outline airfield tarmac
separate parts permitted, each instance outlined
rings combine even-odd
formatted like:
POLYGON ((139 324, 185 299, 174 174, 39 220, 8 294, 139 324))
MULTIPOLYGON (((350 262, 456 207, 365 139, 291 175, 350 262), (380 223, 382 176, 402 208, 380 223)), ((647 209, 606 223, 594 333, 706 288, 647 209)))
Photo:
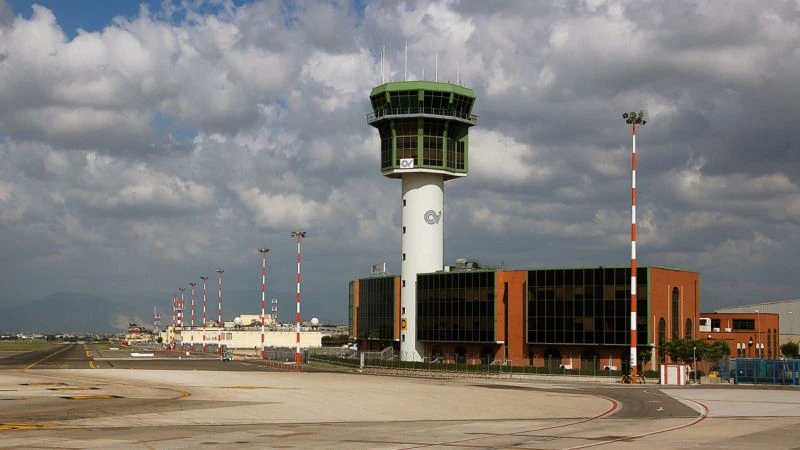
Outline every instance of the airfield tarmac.
POLYGON ((583 383, 568 379, 434 379, 397 377, 271 367, 258 360, 222 362, 210 355, 184 356, 165 352, 145 361, 121 352, 101 352, 74 344, 25 355, 13 355, 0 359, 0 445, 4 448, 255 448, 392 449, 437 448, 445 449, 684 448, 716 449, 797 448, 800 435, 800 388, 729 385, 698 385, 675 387, 583 383))

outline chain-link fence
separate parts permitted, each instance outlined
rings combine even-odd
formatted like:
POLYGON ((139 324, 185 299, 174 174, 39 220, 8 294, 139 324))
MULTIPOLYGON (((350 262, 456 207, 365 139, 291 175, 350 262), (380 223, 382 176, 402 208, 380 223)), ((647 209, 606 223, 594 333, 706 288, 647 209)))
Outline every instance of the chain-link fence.
MULTIPOLYGON (((580 367, 575 367, 568 363, 564 364, 560 359, 545 359, 542 366, 526 365, 516 365, 510 360, 494 360, 483 358, 478 354, 443 354, 432 360, 416 361, 403 361, 396 356, 392 358, 381 358, 379 352, 357 352, 353 351, 323 352, 314 349, 309 354, 308 361, 329 364, 407 375, 452 377, 461 376, 506 376, 511 377, 519 375, 556 375, 582 377, 601 377, 616 380, 624 373, 619 370, 613 370, 608 367, 601 367, 598 358, 575 361, 580 363, 580 367)), ((644 372, 647 378, 658 379, 658 374, 654 372, 644 372)))

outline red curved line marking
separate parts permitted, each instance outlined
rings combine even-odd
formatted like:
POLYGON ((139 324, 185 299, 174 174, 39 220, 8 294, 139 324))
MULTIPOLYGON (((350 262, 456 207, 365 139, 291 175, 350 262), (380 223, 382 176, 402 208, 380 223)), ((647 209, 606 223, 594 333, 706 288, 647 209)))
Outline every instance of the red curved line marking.
MULTIPOLYGON (((674 398, 679 398, 700 406, 702 410, 700 416, 693 421, 685 424, 664 429, 627 437, 584 445, 582 446, 571 447, 565 450, 581 449, 593 447, 617 442, 633 440, 649 436, 676 430, 691 427, 706 419, 709 414, 709 409, 705 404, 682 397, 673 397, 674 398)), ((648 390, 647 392, 657 395, 667 396, 667 394, 651 392, 648 390)))
POLYGON ((433 443, 410 447, 404 447, 400 450, 406 450, 438 446, 443 446, 491 438, 506 436, 513 436, 532 432, 559 428, 571 426, 591 421, 597 420, 611 414, 619 410, 619 403, 613 399, 608 397, 597 395, 591 395, 611 402, 611 407, 605 411, 591 417, 568 423, 525 430, 509 433, 497 434, 489 436, 482 436, 444 442, 433 443))

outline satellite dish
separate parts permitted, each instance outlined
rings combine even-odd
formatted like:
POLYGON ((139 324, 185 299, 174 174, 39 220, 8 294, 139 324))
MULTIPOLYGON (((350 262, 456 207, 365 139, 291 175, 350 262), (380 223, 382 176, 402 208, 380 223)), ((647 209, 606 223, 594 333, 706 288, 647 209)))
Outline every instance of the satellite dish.
POLYGON ((240 326, 242 324, 242 320, 241 317, 238 316, 234 318, 234 323, 236 326, 240 326))
POLYGON ((318 318, 312 318, 311 321, 311 325, 317 327, 315 326, 319 326, 319 322, 320 323, 318 318))

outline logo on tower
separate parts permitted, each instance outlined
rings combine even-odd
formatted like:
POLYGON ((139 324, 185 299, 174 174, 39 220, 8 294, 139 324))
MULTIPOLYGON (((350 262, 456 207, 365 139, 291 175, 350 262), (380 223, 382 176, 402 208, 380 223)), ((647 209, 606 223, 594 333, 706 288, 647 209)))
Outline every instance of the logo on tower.
POLYGON ((415 168, 414 167, 414 159, 412 158, 402 158, 404 159, 400 159, 400 168, 405 169, 415 168))
POLYGON ((432 210, 428 210, 424 215, 424 219, 427 224, 433 225, 438 224, 441 218, 442 214, 440 210, 438 213, 432 210))

